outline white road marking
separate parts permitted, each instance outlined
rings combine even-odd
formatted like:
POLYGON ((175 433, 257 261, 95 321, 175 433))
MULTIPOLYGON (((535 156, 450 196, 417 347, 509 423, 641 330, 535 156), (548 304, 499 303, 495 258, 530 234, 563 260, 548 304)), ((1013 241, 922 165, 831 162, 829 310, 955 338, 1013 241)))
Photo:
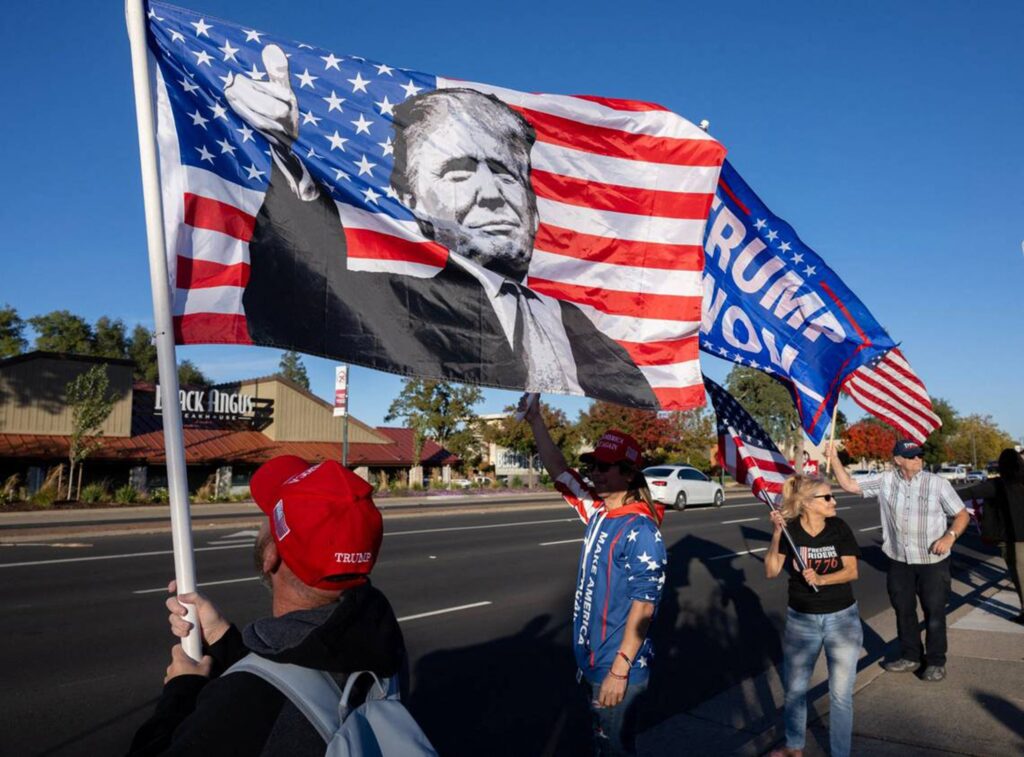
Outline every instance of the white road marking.
MULTIPOLYGON (((224 580, 196 583, 197 588, 209 586, 229 584, 259 580, 259 576, 253 576, 244 578, 224 580)), ((167 586, 155 588, 155 589, 136 590, 131 593, 138 595, 162 592, 167 593, 167 586)))
POLYGON ((253 539, 247 539, 243 540, 216 540, 208 543, 209 546, 234 545, 253 545, 256 541, 253 539))
MULTIPOLYGON (((47 565, 118 559, 123 559, 137 557, 160 556, 173 554, 173 550, 160 550, 156 551, 113 555, 107 555, 47 560, 30 561, 11 563, 0 563, 0 568, 25 567, 41 565, 47 565)), ((195 548, 193 552, 215 551, 245 547, 251 548, 251 543, 244 544, 195 548)))
POLYGON ((852 506, 845 506, 843 507, 837 507, 836 510, 837 511, 847 510, 852 509, 852 506))
POLYGON ((55 542, 53 543, 42 543, 21 542, 17 543, 4 544, 3 547, 24 547, 28 546, 41 547, 64 548, 86 548, 94 546, 90 543, 74 543, 76 542, 64 543, 55 542))
POLYGON ((450 527, 390 532, 385 532, 385 538, 395 536, 473 530, 477 530, 530 525, 548 524, 579 521, 578 517, 549 520, 542 520, 482 525, 450 527))
POLYGON ((737 552, 724 555, 720 555, 708 558, 710 560, 717 560, 762 552, 767 551, 767 547, 763 548, 759 548, 737 552))
POLYGON ((259 532, 257 529, 252 529, 248 530, 244 530, 220 537, 221 540, 234 540, 246 538, 254 539, 258 536, 259 532))
POLYGON ((748 518, 732 520, 724 521, 720 523, 724 525, 762 520, 763 519, 755 516, 754 518, 748 518))
POLYGON ((860 532, 863 532, 877 530, 882 528, 882 525, 878 525, 876 526, 875 526, 864 528, 859 529, 860 532))
POLYGON ((449 613, 485 606, 492 605, 491 601, 480 602, 452 607, 398 618, 398 622, 403 622, 428 617, 449 613))
POLYGON ((564 544, 571 543, 581 543, 585 540, 582 538, 575 538, 577 539, 572 539, 555 541, 543 542, 538 545, 540 546, 544 546, 564 544))
MULTIPOLYGON (((172 549, 155 551, 113 555, 92 556, 88 557, 30 561, 10 563, 0 563, 0 568, 24 567, 81 562, 167 555, 173 554, 172 549)), ((499 528, 532 525, 561 523, 568 522, 578 522, 578 518, 572 517, 559 519, 530 521, 470 526, 465 526, 403 531, 385 533, 386 537, 405 535, 423 534, 499 528)), ((252 544, 251 540, 244 543, 194 548, 194 552, 212 551, 241 548, 250 548, 252 544)))

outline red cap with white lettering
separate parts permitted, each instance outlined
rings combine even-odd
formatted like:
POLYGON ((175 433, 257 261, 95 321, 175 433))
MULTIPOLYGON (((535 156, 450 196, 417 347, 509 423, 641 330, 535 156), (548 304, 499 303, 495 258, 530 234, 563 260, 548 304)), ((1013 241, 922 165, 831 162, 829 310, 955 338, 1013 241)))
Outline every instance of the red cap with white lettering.
POLYGON ((270 520, 270 530, 282 559, 292 572, 308 586, 328 590, 340 590, 365 582, 375 563, 381 546, 383 533, 382 518, 371 497, 372 488, 366 481, 335 461, 328 461, 312 466, 296 456, 280 456, 267 462, 256 471, 250 483, 250 490, 255 501, 270 520))

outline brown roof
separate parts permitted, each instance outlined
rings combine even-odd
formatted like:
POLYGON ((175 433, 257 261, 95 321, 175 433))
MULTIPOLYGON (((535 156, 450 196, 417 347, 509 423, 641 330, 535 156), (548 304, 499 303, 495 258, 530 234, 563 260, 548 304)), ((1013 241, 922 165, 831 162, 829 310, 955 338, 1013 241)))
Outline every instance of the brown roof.
MULTIPOLYGON (((343 454, 341 442, 275 442, 258 431, 186 428, 183 430, 187 465, 227 462, 260 464, 278 455, 296 455, 311 463, 329 459, 340 459, 343 454)), ((163 464, 165 460, 163 431, 150 431, 131 437, 105 437, 101 439, 101 446, 90 455, 90 459, 106 461, 134 461, 151 464, 163 464)), ((0 434, 0 457, 62 459, 68 456, 69 436, 14 434, 0 434)), ((349 464, 354 465, 391 466, 411 466, 411 445, 407 451, 398 444, 350 443, 349 448, 349 464)), ((458 459, 432 443, 424 448, 423 462, 428 465, 441 465, 458 459)))

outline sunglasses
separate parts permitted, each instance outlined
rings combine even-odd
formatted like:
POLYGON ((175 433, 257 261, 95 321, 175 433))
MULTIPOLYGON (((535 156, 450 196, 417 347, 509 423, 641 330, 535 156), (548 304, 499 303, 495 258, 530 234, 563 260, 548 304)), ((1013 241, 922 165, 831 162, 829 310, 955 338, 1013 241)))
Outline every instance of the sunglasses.
POLYGON ((585 465, 585 471, 595 471, 603 473, 608 472, 611 468, 620 468, 621 463, 617 463, 595 462, 597 461, 585 465))
POLYGON ((832 502, 836 500, 832 493, 826 493, 828 494, 813 495, 813 498, 819 498, 823 499, 827 502, 832 502))

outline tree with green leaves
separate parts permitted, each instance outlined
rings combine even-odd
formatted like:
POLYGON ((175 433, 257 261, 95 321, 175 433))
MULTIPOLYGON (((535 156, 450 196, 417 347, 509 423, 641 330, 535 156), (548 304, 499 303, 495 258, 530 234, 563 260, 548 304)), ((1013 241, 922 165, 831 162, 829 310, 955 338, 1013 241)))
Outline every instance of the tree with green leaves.
POLYGON ((469 427, 477 416, 473 409, 482 399, 482 393, 479 387, 434 380, 416 379, 405 379, 400 394, 390 405, 385 421, 390 422, 401 417, 414 432, 414 462, 419 460, 425 439, 430 438, 446 449, 455 435, 469 427))
POLYGON ((66 310, 59 310, 27 319, 36 334, 35 345, 36 350, 84 355, 93 355, 94 343, 93 329, 85 319, 66 310))
POLYGON ((15 308, 5 305, 0 311, 0 359, 20 354, 27 348, 28 343, 24 336, 25 323, 19 316, 15 308))
POLYGON ((666 462, 682 463, 696 467, 706 472, 711 470, 711 450, 716 445, 717 433, 713 414, 704 407, 692 410, 672 413, 669 419, 673 422, 675 439, 668 452, 666 462))
POLYGON ((110 390, 110 384, 105 365, 97 364, 70 381, 66 388, 66 401, 72 412, 72 428, 70 436, 68 453, 70 466, 68 482, 68 499, 72 499, 74 474, 77 466, 82 466, 87 458, 101 443, 100 438, 103 434, 102 426, 112 411, 116 397, 110 390))
POLYGON ((93 332, 93 350, 92 355, 116 359, 124 359, 128 357, 128 341, 126 335, 126 327, 123 321, 119 319, 113 320, 103 315, 97 320, 93 332))
POLYGON ((781 383, 762 371, 737 365, 733 367, 727 377, 725 386, 728 391, 767 433, 772 440, 791 458, 801 441, 801 427, 799 417, 789 392, 781 383))
POLYGON ((180 386, 209 386, 211 382, 207 378, 195 364, 190 360, 184 360, 178 363, 178 378, 180 386))
POLYGON ((1010 435, 998 426, 989 415, 972 414, 958 419, 955 433, 947 438, 946 449, 946 461, 950 462, 969 463, 974 466, 985 467, 989 462, 996 461, 1003 449, 1014 447, 1015 441, 1010 435))
POLYGON ((131 335, 128 340, 126 350, 128 358, 134 361, 135 365, 134 372, 134 378, 152 383, 158 381, 158 371, 157 352, 152 332, 140 323, 133 328, 131 335))
POLYGON ((957 434, 959 420, 958 415, 950 402, 941 398, 932 398, 932 410, 942 420, 942 425, 930 434, 923 446, 925 463, 930 466, 939 465, 949 459, 949 440, 957 434))
MULTIPOLYGON (((516 406, 509 406, 504 409, 507 414, 504 418, 484 424, 481 430, 484 440, 513 451, 529 460, 528 468, 531 478, 530 485, 533 486, 533 458, 537 453, 535 438, 529 423, 515 419, 516 406)), ((564 412, 541 401, 540 410, 545 425, 548 429, 552 439, 568 461, 575 461, 581 440, 580 432, 577 425, 570 422, 564 412)))
POLYGON ((310 386, 308 375, 305 367, 298 352, 292 351, 287 351, 282 354, 279 364, 278 374, 284 378, 293 382, 308 390, 310 386))

